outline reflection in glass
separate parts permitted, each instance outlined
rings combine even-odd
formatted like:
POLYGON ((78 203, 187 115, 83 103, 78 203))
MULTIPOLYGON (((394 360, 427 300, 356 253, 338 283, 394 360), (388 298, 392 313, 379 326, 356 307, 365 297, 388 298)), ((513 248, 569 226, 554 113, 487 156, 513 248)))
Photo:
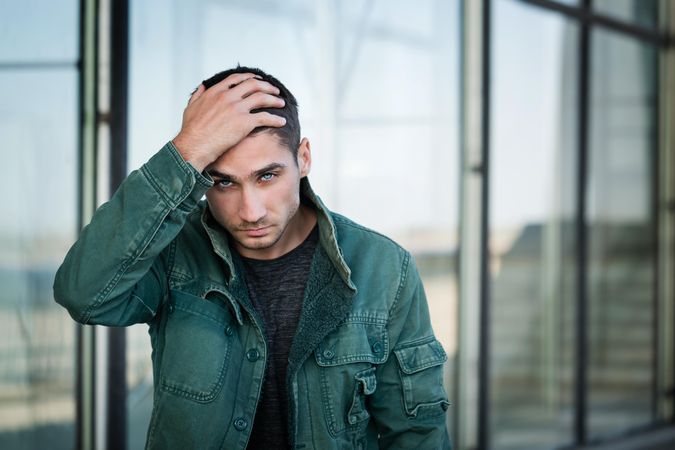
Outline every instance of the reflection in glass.
POLYGON ((617 19, 634 23, 635 24, 650 28, 656 28, 658 25, 658 0, 593 0, 592 4, 595 11, 594 12, 605 15, 612 16, 617 19))
POLYGON ((590 165, 588 200, 589 252, 589 407, 589 428, 591 436, 600 436, 649 422, 652 417, 652 403, 654 348, 653 338, 655 295, 655 236, 653 202, 655 182, 653 166, 656 153, 656 80, 657 54, 654 48, 639 41, 601 30, 595 30, 592 41, 590 165))
POLYGON ((576 157, 577 27, 559 15, 510 0, 497 0, 494 9, 492 106, 491 117, 490 222, 491 324, 490 427, 492 447, 496 449, 532 449, 551 448, 572 442, 575 327, 575 264, 577 240, 574 227, 577 161, 576 157))
MULTIPOLYGON (((457 245, 458 151, 458 3, 435 0, 416 1, 360 1, 340 2, 300 0, 286 2, 176 1, 171 8, 159 0, 132 2, 131 54, 130 169, 138 167, 179 130, 182 110, 195 83, 225 68, 241 64, 261 67, 281 79, 299 100, 303 134, 312 141, 313 163, 311 178, 314 189, 331 208, 394 238, 414 254, 426 286, 435 331, 451 358, 455 352, 456 306, 454 263, 457 245)), ((142 446, 151 402, 149 366, 149 343, 145 327, 134 327, 129 331, 130 447, 142 446)), ((450 364, 446 369, 446 389, 450 394, 450 364)))
POLYGON ((3 218, 0 222, 0 327, 3 337, 0 342, 0 449, 30 448, 73 449, 75 444, 75 325, 65 310, 53 302, 52 285, 55 272, 74 239, 77 226, 77 70, 68 70, 33 71, 13 70, 0 72, 0 143, 3 157, 0 180, 0 190, 3 194, 3 218))
POLYGON ((80 2, 76 0, 23 0, 19 1, 3 0, 0 4, 0 63, 63 63, 75 62, 78 58, 78 43, 80 2))

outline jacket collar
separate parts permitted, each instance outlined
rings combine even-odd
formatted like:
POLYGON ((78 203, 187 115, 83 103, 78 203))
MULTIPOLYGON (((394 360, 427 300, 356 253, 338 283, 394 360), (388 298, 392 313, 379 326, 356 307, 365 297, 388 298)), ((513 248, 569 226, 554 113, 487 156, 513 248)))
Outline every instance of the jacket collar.
MULTIPOLYGON (((355 293, 356 288, 351 279, 351 271, 344 259, 338 243, 337 231, 330 211, 312 189, 308 179, 304 176, 300 183, 300 189, 301 197, 317 211, 317 223, 319 228, 320 244, 329 260, 342 281, 350 291, 355 293)), ((211 241, 215 253, 221 257, 226 265, 229 283, 235 282, 237 275, 236 265, 230 249, 228 234, 218 223, 210 212, 209 207, 205 205, 201 218, 201 222, 211 241)))

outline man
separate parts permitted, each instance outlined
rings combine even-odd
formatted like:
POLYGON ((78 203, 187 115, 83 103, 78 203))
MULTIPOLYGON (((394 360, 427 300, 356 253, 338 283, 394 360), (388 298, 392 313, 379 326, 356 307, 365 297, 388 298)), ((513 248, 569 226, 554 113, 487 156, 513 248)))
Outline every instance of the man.
POLYGON ((300 137, 296 100, 281 82, 256 68, 236 67, 204 81, 193 94, 184 113, 181 131, 142 167, 130 174, 109 202, 101 206, 70 251, 55 277, 55 298, 80 323, 119 326, 148 322, 153 350, 154 404, 146 448, 159 449, 241 449, 450 448, 444 422, 448 401, 442 385, 442 366, 447 356, 432 332, 424 291, 410 254, 388 239, 328 210, 313 192, 307 179, 312 160, 309 140, 300 137))

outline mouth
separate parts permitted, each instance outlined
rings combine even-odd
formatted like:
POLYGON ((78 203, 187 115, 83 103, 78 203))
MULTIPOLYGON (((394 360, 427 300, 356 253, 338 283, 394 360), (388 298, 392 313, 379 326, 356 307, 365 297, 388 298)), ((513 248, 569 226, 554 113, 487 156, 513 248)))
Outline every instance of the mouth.
POLYGON ((246 234, 247 236, 252 237, 260 237, 265 235, 268 233, 270 226, 266 226, 264 227, 257 228, 251 229, 247 229, 239 230, 242 232, 246 234))

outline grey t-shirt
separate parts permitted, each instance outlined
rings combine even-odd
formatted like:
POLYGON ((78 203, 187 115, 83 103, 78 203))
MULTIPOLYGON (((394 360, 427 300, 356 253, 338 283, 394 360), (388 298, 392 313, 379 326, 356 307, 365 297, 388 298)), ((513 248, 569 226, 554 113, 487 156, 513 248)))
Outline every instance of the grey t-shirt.
POLYGON ((299 319, 305 289, 313 257, 318 240, 318 230, 316 226, 305 241, 287 254, 272 260, 258 260, 241 257, 246 273, 246 281, 252 303, 264 322, 267 344, 268 358, 261 395, 247 449, 278 449, 290 447, 287 425, 288 421, 288 395, 286 385, 286 376, 290 349, 299 319))

